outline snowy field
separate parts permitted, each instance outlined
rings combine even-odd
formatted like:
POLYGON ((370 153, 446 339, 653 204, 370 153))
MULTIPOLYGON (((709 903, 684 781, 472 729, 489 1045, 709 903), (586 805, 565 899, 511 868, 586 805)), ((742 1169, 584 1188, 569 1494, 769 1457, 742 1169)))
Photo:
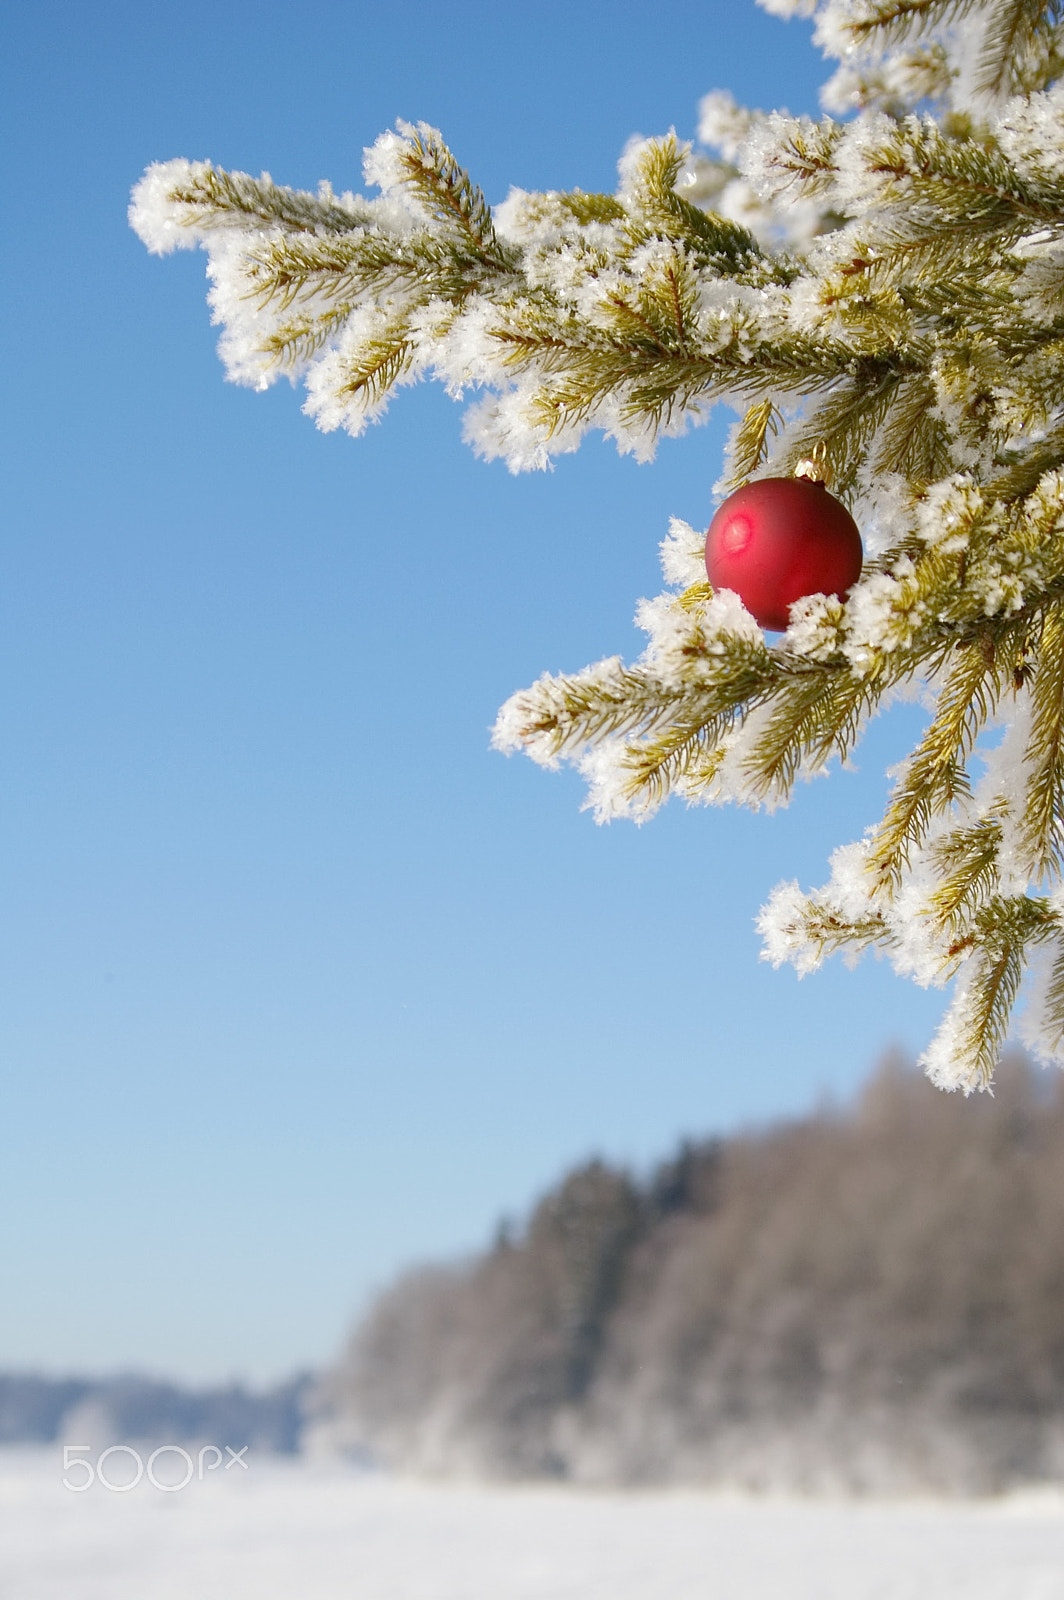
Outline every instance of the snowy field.
POLYGON ((4 1600, 373 1600, 903 1600, 1064 1600, 1064 1494, 1042 1494, 968 1505, 927 1503, 843 1505, 743 1499, 694 1493, 591 1493, 550 1488, 496 1489, 426 1486, 267 1458, 251 1459, 247 1471, 218 1469, 179 1492, 160 1491, 144 1480, 127 1492, 64 1489, 59 1451, 0 1451, 0 1597, 4 1600))

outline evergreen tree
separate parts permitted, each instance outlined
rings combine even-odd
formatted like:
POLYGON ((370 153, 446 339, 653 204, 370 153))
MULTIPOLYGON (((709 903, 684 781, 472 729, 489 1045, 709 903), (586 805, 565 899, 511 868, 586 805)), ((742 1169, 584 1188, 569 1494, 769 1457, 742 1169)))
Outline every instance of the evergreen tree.
POLYGON ((997 1095, 970 1106, 936 1094, 897 1058, 885 1062, 851 1107, 684 1149, 645 1182, 595 1162, 571 1172, 502 1243, 468 1261, 406 1274, 372 1305, 310 1403, 335 1440, 400 1471, 566 1479, 586 1483, 711 1483, 788 1493, 987 1494, 1040 1481, 1059 1483, 1064 1455, 1064 1281, 1059 1258, 1064 1215, 1064 1079, 1047 1080, 1022 1058, 1007 1063, 997 1095))
POLYGON ((612 658, 571 676, 546 676, 502 707, 494 738, 548 766, 571 759, 587 774, 597 815, 646 817, 672 793, 701 802, 784 803, 797 779, 849 755, 870 716, 900 696, 924 696, 930 720, 904 765, 882 820, 859 842, 836 851, 828 884, 810 895, 782 884, 761 914, 767 956, 810 971, 827 953, 879 948, 921 985, 957 980, 953 1000, 924 1062, 937 1084, 966 1091, 989 1084, 1025 971, 1033 968, 1024 1036, 1044 1059, 1064 1061, 1064 343, 1064 88, 1055 87, 1064 50, 1063 0, 760 0, 776 14, 815 16, 817 43, 841 64, 825 88, 822 121, 742 110, 721 93, 703 102, 699 150, 667 137, 633 144, 622 157, 617 194, 514 192, 493 212, 434 128, 401 124, 367 151, 364 177, 380 196, 303 192, 183 159, 151 167, 133 193, 132 224, 153 252, 200 244, 210 253, 211 301, 230 378, 263 389, 283 374, 306 381, 306 409, 322 428, 361 433, 399 387, 431 374, 455 397, 477 390, 466 433, 478 453, 534 469, 598 428, 642 460, 724 398, 739 410, 721 488, 788 473, 809 456, 863 528, 865 571, 845 601, 814 594, 793 605, 788 630, 770 642, 733 593, 707 585, 700 534, 674 519, 662 549, 667 591, 638 610, 650 643, 634 665, 612 658))

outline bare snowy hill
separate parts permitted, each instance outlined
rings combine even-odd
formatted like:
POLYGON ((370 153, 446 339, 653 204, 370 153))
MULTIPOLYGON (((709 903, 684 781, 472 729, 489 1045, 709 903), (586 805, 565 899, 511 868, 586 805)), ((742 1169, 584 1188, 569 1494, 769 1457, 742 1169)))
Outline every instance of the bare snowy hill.
POLYGON ((421 1485, 278 1457, 250 1457, 247 1471, 219 1469, 176 1493, 160 1492, 143 1479, 130 1493, 109 1492, 97 1482, 81 1494, 64 1489, 58 1452, 0 1452, 0 1594, 15 1600, 708 1600, 1059 1600, 1064 1593, 1064 1500, 1052 1493, 952 1506, 929 1501, 849 1506, 672 1491, 574 1493, 554 1486, 497 1488, 421 1485))

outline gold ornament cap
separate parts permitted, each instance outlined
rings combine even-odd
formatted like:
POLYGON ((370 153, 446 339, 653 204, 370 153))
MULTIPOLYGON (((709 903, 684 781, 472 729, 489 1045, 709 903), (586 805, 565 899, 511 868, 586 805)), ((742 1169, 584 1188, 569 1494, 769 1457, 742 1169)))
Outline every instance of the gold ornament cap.
POLYGON ((826 448, 822 442, 816 446, 810 457, 803 458, 796 463, 792 473, 793 477, 815 482, 826 486, 829 479, 826 448))

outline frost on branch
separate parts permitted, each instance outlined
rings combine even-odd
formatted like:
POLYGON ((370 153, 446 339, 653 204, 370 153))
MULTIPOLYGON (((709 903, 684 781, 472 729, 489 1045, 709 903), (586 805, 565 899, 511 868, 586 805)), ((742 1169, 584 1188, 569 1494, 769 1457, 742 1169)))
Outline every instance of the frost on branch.
POLYGON ((470 398, 465 434, 476 451, 520 469, 543 467, 596 428, 642 460, 724 400, 737 411, 721 487, 787 472, 815 452, 865 535, 866 568, 846 601, 811 595, 794 605, 786 633, 768 640, 732 594, 710 592, 701 559, 702 533, 674 520, 663 548, 666 591, 637 609, 648 646, 631 666, 616 656, 570 675, 547 676, 506 702, 494 733, 497 747, 581 768, 596 816, 646 819, 673 793, 689 803, 785 804, 796 782, 845 763, 869 719, 898 697, 923 698, 929 723, 899 772, 884 815, 859 842, 835 852, 828 884, 811 895, 785 884, 762 913, 767 956, 810 971, 828 954, 877 950, 914 982, 958 986, 926 1063, 936 1083, 966 1091, 988 1085, 1028 964, 1037 970, 1024 1025, 1044 1059, 1064 1060, 1064 99, 1061 0, 766 0, 775 15, 813 19, 817 44, 839 63, 820 119, 746 110, 719 90, 702 101, 698 149, 670 135, 629 145, 614 194, 515 191, 493 210, 433 128, 400 124, 366 152, 364 175, 375 196, 297 191, 197 162, 151 167, 134 192, 131 221, 153 252, 199 243, 208 252, 211 307, 229 377, 261 389, 283 375, 306 384, 306 409, 323 428, 360 432, 404 385, 434 377, 453 398, 470 398))
POLYGON ((382 191, 379 199, 279 191, 269 178, 221 173, 206 163, 176 162, 150 169, 134 192, 130 220, 153 251, 196 242, 208 251, 212 314, 223 330, 219 349, 231 380, 262 388, 284 375, 307 383, 307 410, 323 428, 358 432, 381 414, 395 388, 431 375, 457 397, 473 389, 483 396, 468 415, 467 436, 480 454, 504 457, 514 470, 548 464, 550 455, 576 448, 589 427, 603 430, 624 451, 649 459, 657 439, 700 420, 729 372, 752 361, 775 272, 751 234, 734 221, 707 213, 681 192, 705 179, 706 164, 688 167, 689 151, 674 138, 639 144, 624 154, 619 195, 512 194, 496 217, 433 128, 402 124, 366 151, 365 178, 382 191))

